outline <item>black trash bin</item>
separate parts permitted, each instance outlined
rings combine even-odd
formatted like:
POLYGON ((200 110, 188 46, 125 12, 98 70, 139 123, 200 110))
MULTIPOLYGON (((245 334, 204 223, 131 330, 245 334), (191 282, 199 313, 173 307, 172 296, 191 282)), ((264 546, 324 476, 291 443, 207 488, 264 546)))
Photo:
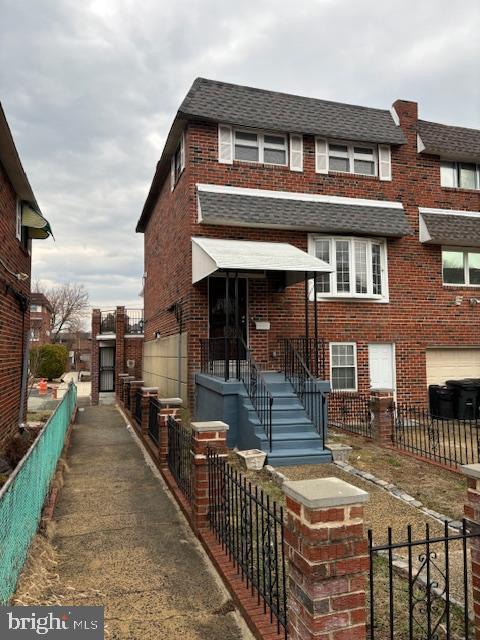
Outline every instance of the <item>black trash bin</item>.
POLYGON ((440 385, 429 385, 428 389, 429 395, 429 408, 431 416, 439 416, 438 398, 439 396, 438 392, 441 387, 440 385))
POLYGON ((447 419, 455 419, 455 404, 456 394, 454 389, 444 386, 439 386, 435 393, 436 393, 436 411, 434 414, 431 409, 432 416, 447 419))
POLYGON ((447 386, 455 390, 455 418, 462 420, 467 420, 476 419, 478 412, 478 383, 476 383, 470 379, 463 379, 461 380, 450 380, 446 382, 447 386))

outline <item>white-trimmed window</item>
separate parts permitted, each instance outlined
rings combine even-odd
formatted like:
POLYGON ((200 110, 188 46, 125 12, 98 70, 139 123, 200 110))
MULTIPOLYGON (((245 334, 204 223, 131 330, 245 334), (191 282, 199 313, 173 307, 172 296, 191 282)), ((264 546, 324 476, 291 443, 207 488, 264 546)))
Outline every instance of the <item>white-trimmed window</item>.
POLYGON ((318 273, 317 278, 317 290, 318 298, 335 297, 342 298, 349 297, 358 298, 385 299, 388 297, 386 240, 355 237, 344 237, 310 236, 310 252, 333 267, 333 273, 318 273))
POLYGON ((248 162, 287 166, 288 161, 288 149, 287 136, 282 134, 259 133, 243 130, 234 130, 234 160, 248 162))
POLYGON ((328 141, 328 167, 329 171, 374 176, 378 176, 377 157, 377 150, 375 145, 371 145, 360 143, 352 143, 328 141))
POLYGON ((17 198, 16 203, 16 238, 21 241, 22 239, 22 206, 20 198, 17 198))
POLYGON ((480 286, 480 249, 465 249, 453 247, 451 248, 442 248, 442 267, 443 283, 448 285, 471 286, 480 286))
POLYGON ((178 145, 171 159, 171 190, 173 190, 181 175, 185 167, 185 137, 183 133, 178 145))
POLYGON ((333 390, 350 391, 357 391, 357 368, 356 343, 330 343, 330 379, 333 390))
POLYGON ((474 163, 464 162, 441 161, 440 170, 441 182, 441 186, 448 187, 466 189, 480 189, 480 165, 474 163))
POLYGON ((32 312, 41 313, 42 311, 42 306, 38 304, 31 304, 30 307, 30 311, 32 312))

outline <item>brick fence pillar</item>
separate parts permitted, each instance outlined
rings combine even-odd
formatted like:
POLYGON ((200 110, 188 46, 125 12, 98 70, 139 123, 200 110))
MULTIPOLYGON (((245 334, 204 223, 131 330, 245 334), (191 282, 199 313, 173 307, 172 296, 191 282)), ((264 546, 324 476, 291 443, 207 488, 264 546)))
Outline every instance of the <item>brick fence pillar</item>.
POLYGON ((130 375, 126 373, 120 373, 119 376, 119 382, 117 387, 116 385, 116 391, 115 389, 117 402, 123 404, 124 383, 124 379, 128 377, 130 375))
POLYGON ((101 320, 101 313, 100 309, 93 309, 92 313, 91 354, 91 399, 92 405, 98 405, 99 401, 99 341, 95 338, 100 334, 101 320))
POLYGON ((371 389, 370 406, 372 413, 372 436, 375 442, 381 446, 391 446, 393 438, 393 420, 394 400, 393 391, 389 389, 371 389))
POLYGON ((137 424, 133 418, 135 413, 136 394, 138 390, 140 390, 144 383, 144 380, 136 380, 134 379, 130 381, 129 389, 130 399, 130 414, 132 418, 134 423, 137 424))
POLYGON ((283 484, 286 499, 287 521, 285 527, 285 539, 288 558, 288 626, 289 640, 311 640, 315 638, 333 640, 366 640, 366 574, 369 566, 368 545, 364 532, 363 517, 363 505, 368 499, 368 493, 337 478, 327 478, 301 481, 288 481, 283 484))
MULTIPOLYGON (((471 464, 460 467, 462 471, 467 477, 467 493, 464 510, 465 518, 473 525, 471 529, 480 527, 480 464, 471 464)), ((472 585, 475 639, 480 640, 480 537, 470 537, 469 542, 471 553, 471 563, 472 585)))
POLYGON ((222 457, 227 455, 226 441, 228 425, 220 421, 192 422, 192 426, 192 505, 193 527, 196 532, 206 529, 208 525, 209 497, 207 448, 215 448, 222 457))
POLYGON ((126 399, 130 392, 130 384, 133 379, 134 381, 134 376, 127 375, 127 376, 122 377, 122 381, 123 387, 121 394, 121 398, 124 408, 126 408, 126 399))
POLYGON ((145 387, 141 386, 142 396, 142 412, 141 427, 141 431, 143 435, 148 436, 149 415, 150 407, 150 397, 158 397, 158 387, 145 387))
POLYGON ((180 421, 179 412, 183 402, 181 398, 175 398, 160 398, 159 401, 160 406, 159 417, 159 437, 158 456, 161 467, 167 467, 168 445, 168 425, 167 421, 169 416, 172 416, 175 420, 180 421))

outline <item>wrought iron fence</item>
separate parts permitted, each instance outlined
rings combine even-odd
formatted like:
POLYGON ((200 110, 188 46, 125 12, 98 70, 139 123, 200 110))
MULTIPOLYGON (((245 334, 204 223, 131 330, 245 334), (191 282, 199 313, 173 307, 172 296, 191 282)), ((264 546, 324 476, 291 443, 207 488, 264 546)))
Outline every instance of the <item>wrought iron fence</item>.
POLYGON ((460 532, 451 532, 446 521, 443 527, 439 525, 440 531, 432 533, 428 522, 425 526, 425 533, 423 539, 413 539, 411 526, 407 526, 406 539, 395 543, 391 528, 388 528, 387 543, 374 545, 372 531, 368 531, 369 551, 369 584, 367 609, 369 613, 369 640, 421 640, 460 639, 469 640, 475 637, 472 602, 471 565, 467 543, 469 539, 480 537, 480 532, 464 520, 460 532))
POLYGON ((191 448, 192 436, 191 432, 180 423, 175 420, 172 416, 168 416, 167 421, 168 445, 168 450, 167 461, 169 469, 175 479, 177 484, 186 498, 190 501, 192 500, 192 463, 191 448))
MULTIPOLYGON (((325 442, 326 422, 327 422, 326 407, 327 405, 325 393, 319 388, 320 380, 316 378, 308 367, 301 353, 295 347, 296 342, 292 339, 286 338, 284 341, 284 371, 285 377, 291 384, 294 390, 305 410, 307 415, 313 423, 323 442, 325 442)), ((306 344, 301 341, 299 345, 306 344)))
POLYGON ((158 445, 159 443, 159 412, 161 408, 158 398, 154 397, 150 397, 149 402, 148 430, 148 434, 153 441, 158 445))
POLYGON ((141 390, 137 390, 135 393, 134 417, 138 425, 141 426, 142 422, 142 397, 143 395, 141 390))
POLYGON ((124 403, 126 408, 129 410, 130 410, 131 406, 131 399, 130 392, 131 388, 130 384, 126 384, 124 394, 125 392, 125 399, 124 403))
POLYGON ((288 339, 290 343, 295 350, 301 357, 307 368, 315 378, 325 379, 326 375, 325 366, 325 340, 318 338, 297 337, 288 339))
POLYGON ((209 513, 210 526, 230 559, 238 569, 248 588, 257 595, 258 603, 263 602, 264 613, 269 612, 271 622, 276 621, 278 633, 282 632, 287 639, 287 591, 286 587, 287 573, 285 553, 283 508, 262 491, 250 484, 240 473, 235 470, 214 449, 209 449, 207 455, 210 504, 209 513))
POLYGON ((144 331, 144 314, 143 309, 127 309, 125 313, 125 334, 130 335, 143 335, 144 331))
POLYGON ((329 425, 351 433, 371 438, 372 436, 372 417, 369 398, 356 393, 350 392, 333 391, 329 394, 328 407, 328 413, 329 425))
POLYGON ((240 371, 241 361, 245 359, 246 355, 246 347, 243 345, 238 337, 219 337, 217 338, 201 339, 201 372, 210 375, 221 378, 227 381, 231 378, 240 379, 240 371))
POLYGON ((101 313, 100 334, 110 334, 115 333, 116 313, 115 311, 102 311, 101 313))
POLYGON ((462 465, 480 462, 480 420, 463 420, 434 417, 424 408, 401 403, 397 403, 395 410, 392 415, 393 427, 393 442, 394 446, 433 461, 456 467, 462 465))

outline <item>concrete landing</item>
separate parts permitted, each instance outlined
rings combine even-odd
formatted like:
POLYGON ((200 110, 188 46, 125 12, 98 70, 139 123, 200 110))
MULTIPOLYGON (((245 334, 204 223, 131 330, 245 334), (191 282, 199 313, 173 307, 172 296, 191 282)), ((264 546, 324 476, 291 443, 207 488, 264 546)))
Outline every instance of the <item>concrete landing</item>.
POLYGON ((60 551, 58 570, 61 584, 73 587, 71 604, 104 604, 108 632, 105 637, 117 640, 201 639, 210 640, 235 640, 252 638, 242 619, 231 603, 227 592, 179 510, 173 502, 156 470, 151 469, 117 409, 111 406, 85 407, 79 412, 68 457, 69 472, 65 474, 65 485, 61 491, 55 512, 57 527, 54 543, 60 551))

